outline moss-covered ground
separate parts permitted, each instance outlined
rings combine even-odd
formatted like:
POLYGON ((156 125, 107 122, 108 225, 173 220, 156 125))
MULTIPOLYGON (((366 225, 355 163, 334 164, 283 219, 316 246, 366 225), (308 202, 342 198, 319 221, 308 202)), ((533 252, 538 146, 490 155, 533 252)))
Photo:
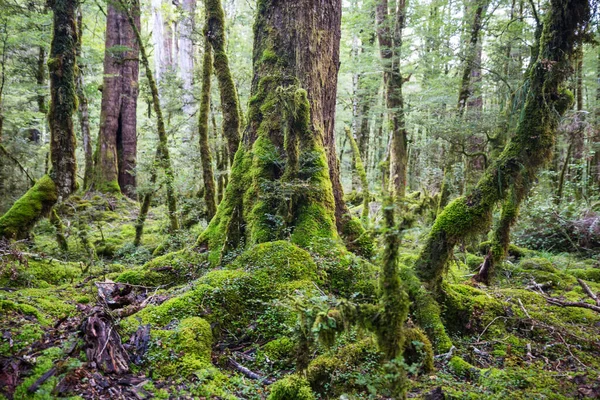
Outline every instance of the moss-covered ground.
MULTIPOLYGON (((0 398, 134 398, 295 399, 388 399, 394 368, 384 361, 372 334, 358 326, 344 327, 345 317, 334 308, 343 302, 370 304, 376 299, 379 258, 367 261, 344 250, 337 242, 316 242, 304 249, 285 240, 258 244, 214 267, 207 260, 208 254, 194 248, 195 239, 203 226, 194 227, 189 233, 169 237, 167 214, 159 206, 150 213, 141 247, 132 246, 137 204, 125 199, 91 195, 72 198, 57 211, 64 225, 69 250, 65 253, 57 244, 53 225, 43 220, 35 228, 30 241, 2 245, 0 257, 0 398), (95 305, 102 304, 95 282, 107 280, 132 285, 142 309, 126 315, 113 308, 114 326, 131 355, 130 370, 122 376, 105 375, 87 360, 80 326, 95 305), (134 351, 131 339, 143 327, 149 328, 145 348, 134 351), (296 370, 297 360, 304 357, 309 363, 305 371, 296 370)), ((559 399, 600 397, 600 314, 589 309, 551 305, 546 298, 593 304, 576 279, 583 279, 594 293, 600 292, 600 264, 594 259, 582 259, 570 254, 549 254, 513 247, 491 287, 473 284, 470 278, 488 249, 474 241, 455 253, 446 276, 440 310, 451 343, 441 345, 427 338, 429 326, 418 326, 427 312, 423 303, 412 304, 405 334, 403 367, 409 377, 408 398, 422 398, 443 392, 447 399, 559 399)), ((412 228, 405 231, 399 257, 403 280, 414 263, 426 229, 412 228)))

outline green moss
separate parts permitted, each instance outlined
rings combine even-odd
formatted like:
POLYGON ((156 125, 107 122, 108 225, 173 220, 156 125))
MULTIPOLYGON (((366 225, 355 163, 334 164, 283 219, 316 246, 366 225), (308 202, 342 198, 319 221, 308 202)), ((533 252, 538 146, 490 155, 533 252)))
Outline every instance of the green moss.
POLYGON ((209 323, 200 317, 190 317, 182 320, 174 330, 151 330, 151 343, 145 360, 157 376, 162 378, 173 377, 185 378, 198 371, 211 367, 211 357, 212 335, 209 323))
POLYGON ((57 200, 58 196, 56 186, 53 180, 47 174, 37 181, 35 185, 24 194, 0 219, 0 237, 16 239, 22 239, 26 237, 37 221, 48 213, 57 200))
POLYGON ((589 268, 585 269, 570 269, 566 271, 568 274, 580 279, 593 282, 600 283, 600 268, 589 268))
POLYGON ((271 49, 265 49, 262 54, 261 61, 261 62, 265 63, 272 62, 277 62, 278 58, 276 53, 271 49))
POLYGON ((264 279, 276 282, 283 282, 306 279, 316 281, 318 280, 317 267, 310 254, 306 251, 287 241, 276 241, 259 244, 251 248, 238 257, 235 262, 231 264, 229 268, 240 268, 253 274, 259 279, 264 279))
POLYGON ((432 344, 423 331, 418 328, 410 328, 403 331, 404 339, 404 344, 403 357, 407 364, 420 367, 419 368, 422 372, 427 373, 433 371, 434 367, 434 356, 432 344))
POLYGON ((553 266, 550 260, 538 257, 533 257, 535 258, 530 258, 522 260, 519 264, 519 268, 526 270, 534 270, 548 272, 553 273, 557 273, 559 272, 557 268, 553 266))
POLYGON ((198 252, 193 249, 185 249, 155 258, 147 263, 142 267, 123 272, 117 279, 118 282, 124 282, 132 284, 151 286, 159 286, 163 285, 170 286, 190 282, 202 274, 208 267, 207 258, 207 254, 198 252))
POLYGON ((468 253, 465 258, 465 262, 469 270, 473 271, 477 269, 483 263, 484 259, 483 257, 478 256, 468 253))
POLYGON ((362 257, 369 259, 375 254, 375 246, 374 239, 364 227, 360 220, 354 217, 347 216, 347 217, 342 227, 341 232, 347 249, 356 254, 362 257))
POLYGON ((296 346, 294 342, 288 337, 281 337, 281 338, 271 341, 265 344, 262 349, 267 356, 273 360, 280 360, 291 356, 296 346))
POLYGON ((347 393, 359 388, 365 389, 366 382, 362 377, 367 374, 379 369, 383 358, 381 353, 377 349, 375 342, 372 338, 366 338, 331 351, 329 353, 321 355, 311 361, 307 369, 306 374, 311 387, 315 393, 327 398, 336 398, 345 393, 347 393))
POLYGON ((63 352, 61 348, 57 347, 50 347, 50 348, 43 350, 40 356, 35 359, 33 371, 16 389, 14 394, 14 398, 19 399, 51 400, 56 398, 53 392, 54 388, 60 379, 56 376, 51 377, 42 384, 35 393, 30 393, 27 389, 39 379, 42 375, 50 370, 63 356, 63 352))
POLYGON ((306 379, 295 374, 293 375, 289 375, 273 384, 271 388, 271 392, 267 400, 314 400, 315 398, 310 388, 306 379))
POLYGON ((448 363, 448 367, 451 372, 455 375, 462 378, 472 378, 477 375, 479 370, 459 356, 453 356, 448 363))

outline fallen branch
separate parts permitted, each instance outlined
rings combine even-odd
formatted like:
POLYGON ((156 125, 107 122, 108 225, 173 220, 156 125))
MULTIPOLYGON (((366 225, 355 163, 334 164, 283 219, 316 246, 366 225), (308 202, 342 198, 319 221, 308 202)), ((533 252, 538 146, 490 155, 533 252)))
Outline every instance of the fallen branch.
POLYGON ((228 360, 232 367, 236 368, 235 369, 243 374, 249 378, 262 381, 267 385, 271 384, 275 381, 274 380, 270 378, 266 378, 259 374, 255 372, 254 372, 235 361, 233 358, 229 358, 228 360))

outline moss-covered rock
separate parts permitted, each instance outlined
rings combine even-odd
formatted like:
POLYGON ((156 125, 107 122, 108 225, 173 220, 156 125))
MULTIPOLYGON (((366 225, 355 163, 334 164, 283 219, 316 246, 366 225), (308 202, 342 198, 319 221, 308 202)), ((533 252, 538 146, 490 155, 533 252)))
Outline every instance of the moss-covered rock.
POLYGON ((452 373, 458 377, 465 378, 473 378, 477 376, 479 372, 479 369, 475 367, 466 361, 462 358, 458 356, 454 356, 449 360, 448 364, 448 368, 452 373))
POLYGON ((271 392, 267 400, 314 400, 315 398, 306 379, 298 375, 294 374, 293 375, 289 375, 282 379, 274 383, 271 387, 271 392))
POLYGON ((600 268, 588 268, 584 269, 570 269, 566 271, 568 274, 580 279, 593 282, 600 283, 600 268))
POLYGON ((558 273, 559 272, 557 268, 553 266, 552 262, 547 259, 539 257, 534 257, 532 258, 524 259, 518 264, 521 269, 527 270, 544 271, 542 272, 558 273))
POLYGON ((404 336, 403 355, 406 363, 418 367, 420 371, 427 373, 433 371, 434 365, 433 363, 434 359, 433 347, 430 341, 422 330, 418 328, 410 328, 404 330, 403 334, 404 336))

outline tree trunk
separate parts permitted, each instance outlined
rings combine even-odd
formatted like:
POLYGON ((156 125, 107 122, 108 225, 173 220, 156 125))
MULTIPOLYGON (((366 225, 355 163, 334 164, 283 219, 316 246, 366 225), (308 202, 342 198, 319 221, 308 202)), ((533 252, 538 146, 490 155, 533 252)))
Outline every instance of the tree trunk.
MULTIPOLYGON (((478 55, 480 63, 481 52, 480 35, 483 21, 483 17, 488 6, 488 0, 476 0, 476 7, 473 14, 473 22, 471 26, 471 30, 470 39, 465 51, 464 67, 459 94, 457 107, 459 116, 463 115, 473 91, 473 71, 479 68, 478 61, 478 55)), ((478 106, 476 101, 473 105, 478 106)))
POLYGON ((196 4, 196 0, 183 0, 181 4, 181 8, 184 15, 178 26, 179 34, 178 42, 179 70, 181 79, 183 83, 183 112, 188 118, 193 115, 195 108, 194 104, 193 87, 194 57, 192 36, 194 25, 194 16, 196 4))
POLYGON ((38 111, 43 114, 46 115, 48 111, 46 100, 46 83, 47 75, 46 54, 46 50, 44 46, 39 46, 38 53, 38 62, 36 71, 37 97, 38 111))
POLYGON ((223 133, 227 141, 230 160, 232 164, 237 150, 239 146, 241 136, 240 131, 241 121, 238 102, 237 92, 229 66, 225 43, 226 42, 225 31, 224 12, 221 4, 221 0, 205 0, 206 16, 206 22, 205 33, 212 48, 214 53, 214 68, 218 83, 221 99, 221 105, 223 116, 223 133))
POLYGON ((552 0, 546 15, 540 46, 540 55, 529 73, 530 87, 515 135, 508 144, 498 159, 485 173, 475 188, 467 195, 454 200, 437 218, 415 266, 418 275, 433 291, 439 291, 447 264, 452 254, 454 246, 467 235, 477 233, 487 228, 490 222, 493 208, 498 202, 504 200, 513 190, 517 199, 522 199, 533 183, 537 172, 551 156, 559 117, 570 107, 573 99, 562 87, 571 69, 569 61, 575 48, 582 39, 582 31, 587 25, 589 18, 589 5, 587 0, 552 0))
MULTIPOLYGON (((136 119, 138 88, 139 63, 138 59, 139 47, 125 13, 114 5, 109 4, 108 9, 105 47, 104 72, 100 124, 93 182, 93 188, 98 191, 106 193, 123 193, 130 197, 134 197, 136 184, 135 174, 137 143, 137 132, 136 119)), ((129 11, 134 17, 134 21, 138 30, 140 25, 139 10, 133 9, 129 11)))
MULTIPOLYGON (((79 69, 77 75, 76 82, 78 102, 79 102, 78 113, 82 137, 85 161, 84 178, 83 184, 84 190, 88 188, 92 181, 93 173, 93 152, 90 131, 89 118, 88 101, 84 91, 84 65, 79 63, 79 69)), ((82 53, 82 41, 83 31, 81 7, 79 7, 77 13, 78 34, 77 53, 78 60, 80 60, 82 53)))
POLYGON ((400 71, 400 58, 402 42, 402 33, 405 23, 406 0, 397 1, 395 10, 390 13, 387 0, 379 0, 376 8, 377 32, 384 71, 384 79, 386 102, 391 131, 390 166, 390 192, 396 200, 401 199, 405 196, 407 171, 407 147, 408 143, 405 122, 402 88, 404 81, 400 71))
POLYGON ((51 133, 51 160, 52 168, 49 175, 45 175, 8 210, 0 219, 0 237, 4 237, 20 239, 26 237, 33 226, 41 217, 47 215, 57 201, 63 201, 77 188, 75 151, 76 143, 72 116, 77 106, 75 82, 77 35, 76 12, 78 4, 77 0, 54 0, 53 34, 48 65, 50 73, 50 82, 51 100, 48 119, 51 133))
MULTIPOLYGON (((126 5, 125 0, 119 0, 122 7, 125 12, 139 49, 140 54, 152 95, 152 102, 157 121, 157 132, 159 137, 159 141, 157 149, 157 164, 163 169, 165 176, 165 183, 167 195, 167 207, 171 234, 179 229, 179 224, 177 216, 177 200, 175 195, 174 180, 174 174, 169 153, 167 136, 163 118, 157 85, 150 68, 149 61, 141 36, 139 28, 139 2, 136 0, 131 1, 131 8, 126 5), (132 14, 131 10, 137 11, 136 15, 132 14)), ((143 202, 146 203, 146 198, 143 202)))
POLYGON ((351 130, 345 126, 345 132, 351 147, 352 152, 354 161, 354 165, 355 169, 360 181, 361 185, 363 200, 363 208, 361 216, 364 224, 368 223, 369 211, 370 197, 369 186, 366 171, 364 167, 358 145, 352 134, 351 130))
POLYGON ((338 73, 337 52, 340 36, 341 0, 300 0, 292 3, 279 0, 259 0, 254 27, 253 76, 247 126, 232 168, 231 179, 217 213, 198 240, 198 247, 208 249, 210 262, 215 263, 232 250, 241 245, 248 246, 258 243, 288 238, 294 243, 305 247, 318 240, 338 238, 335 222, 335 204, 324 143, 335 113, 335 90, 329 91, 322 85, 338 73))
POLYGON ((205 37, 203 62, 201 96, 199 114, 199 140, 204 186, 203 193, 207 211, 206 217, 209 222, 217 212, 215 182, 212 164, 212 158, 208 138, 208 130, 210 107, 211 77, 212 77, 212 53, 208 38, 205 37))

